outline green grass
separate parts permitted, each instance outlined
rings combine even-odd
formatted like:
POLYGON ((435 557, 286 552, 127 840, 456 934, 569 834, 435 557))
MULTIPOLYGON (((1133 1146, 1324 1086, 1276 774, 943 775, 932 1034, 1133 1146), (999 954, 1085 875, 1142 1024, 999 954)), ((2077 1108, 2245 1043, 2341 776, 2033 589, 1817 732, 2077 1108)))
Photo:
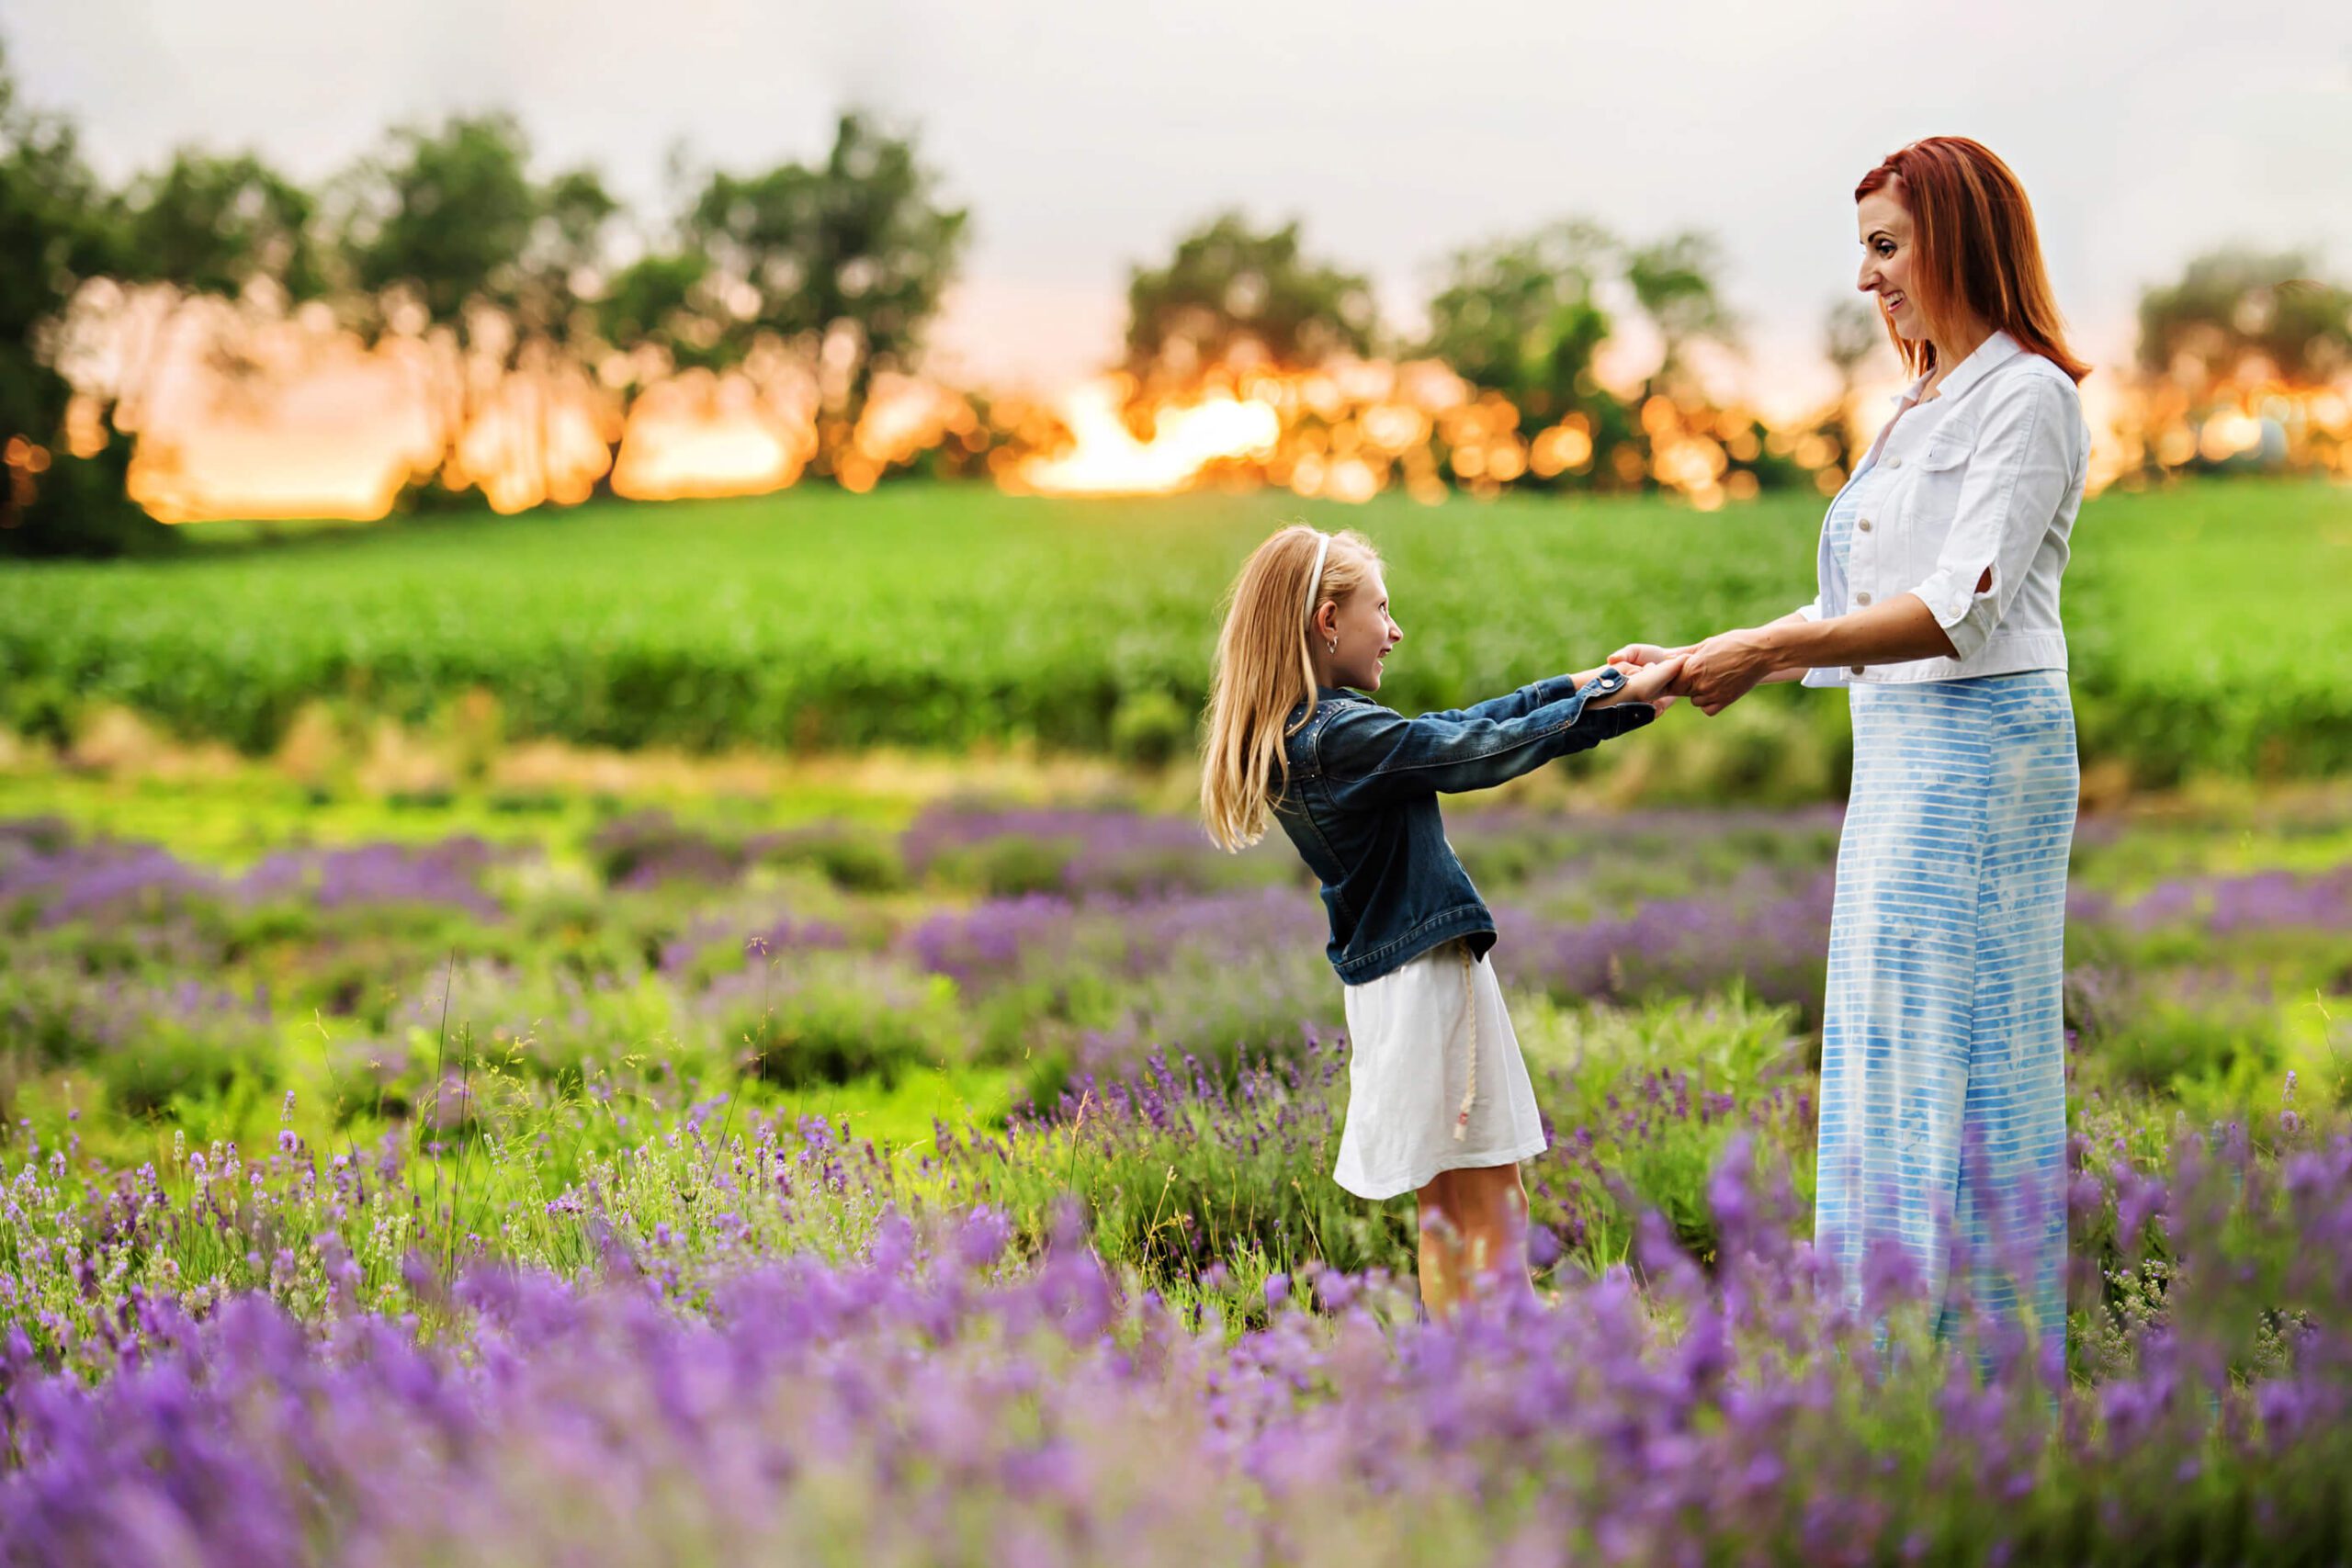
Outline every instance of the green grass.
POLYGON ((119 776, 87 776, 37 763, 0 773, 0 819, 59 817, 85 834, 166 842, 182 857, 232 872, 288 841, 343 844, 374 841, 430 842, 466 833, 497 844, 576 843, 598 827, 630 810, 659 809, 683 813, 706 828, 744 830, 853 823, 892 833, 903 829, 935 791, 918 783, 894 789, 886 784, 793 779, 786 786, 752 796, 738 793, 689 795, 652 790, 611 795, 577 787, 507 791, 477 784, 424 796, 386 795, 357 789, 313 788, 264 763, 243 763, 221 774, 187 777, 125 770, 119 776))
POLYGON ((2154 782, 2170 783, 2202 764, 2269 776, 2338 773, 2352 766, 2352 490, 2316 484, 2246 484, 2222 481, 2102 500, 2086 509, 2074 535, 2075 554, 2066 581, 2067 617, 2079 688, 2092 695, 2083 728, 2086 753, 2128 756, 2154 782))
MULTIPOLYGON (((1184 751, 1205 684, 1218 595, 1250 545, 1291 517, 1367 531, 1389 557, 1392 596, 1408 636, 1383 698, 1403 707, 1451 705, 1597 660, 1625 639, 1684 639, 1778 615, 1810 595, 1817 500, 1785 495, 1706 515, 1661 499, 1453 501, 1430 509, 1393 496, 1353 509, 1267 494, 1205 494, 1162 501, 1060 502, 906 484, 862 498, 812 486, 757 499, 417 521, 266 539, 232 527, 180 560, 0 568, 0 719, 24 733, 67 735, 94 701, 127 704, 182 733, 266 751, 306 702, 322 700, 347 716, 450 725, 455 697, 475 686, 495 694, 503 733, 596 745, 842 750, 884 743, 948 750, 1002 741, 1161 759, 1184 751)), ((2086 756, 2119 758, 2157 783, 2199 772, 2312 775, 2352 763, 2352 496, 2322 484, 2238 481, 2093 501, 2079 522, 2067 600, 2086 756)), ((1834 790, 1836 768, 1784 769, 1786 757, 1833 750, 1843 718, 1834 699, 1767 692, 1688 761, 1706 794, 1834 790)))

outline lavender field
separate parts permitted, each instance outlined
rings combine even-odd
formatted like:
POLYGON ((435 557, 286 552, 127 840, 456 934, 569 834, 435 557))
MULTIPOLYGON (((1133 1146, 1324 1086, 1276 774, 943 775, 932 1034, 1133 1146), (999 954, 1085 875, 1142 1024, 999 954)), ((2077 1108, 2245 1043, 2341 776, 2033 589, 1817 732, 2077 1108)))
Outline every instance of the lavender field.
POLYGON ((567 795, 319 808, 243 781, 132 793, 59 777, 0 793, 0 1556, 9 1562, 2337 1562, 2352 1551, 2352 798, 2339 789, 2155 801, 2085 820, 2070 928, 2072 1333, 2061 1363, 1990 1331, 1937 1344, 1895 1258, 1849 1312, 1809 1252, 1815 1028, 1838 830, 1837 809, 1600 811, 1527 796, 1452 818, 1453 840, 1498 912, 1498 954, 1553 1144, 1527 1170, 1540 1300, 1430 1325, 1413 1306, 1411 1203, 1363 1204, 1329 1183, 1347 1064, 1314 894, 1283 854, 1216 855, 1190 822, 1130 799, 668 802, 567 795))

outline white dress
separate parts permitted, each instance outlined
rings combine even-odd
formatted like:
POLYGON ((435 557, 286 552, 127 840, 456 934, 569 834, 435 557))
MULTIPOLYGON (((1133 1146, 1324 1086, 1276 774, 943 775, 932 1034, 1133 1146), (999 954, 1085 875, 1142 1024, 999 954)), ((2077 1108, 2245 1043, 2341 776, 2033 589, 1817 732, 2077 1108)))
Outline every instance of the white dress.
POLYGON ((1443 1170, 1517 1164, 1547 1147, 1533 1092, 1491 963, 1471 959, 1465 942, 1454 940, 1421 954, 1388 975, 1343 989, 1351 1048, 1349 1102, 1333 1178, 1342 1188, 1362 1198, 1383 1200, 1419 1189, 1443 1170))

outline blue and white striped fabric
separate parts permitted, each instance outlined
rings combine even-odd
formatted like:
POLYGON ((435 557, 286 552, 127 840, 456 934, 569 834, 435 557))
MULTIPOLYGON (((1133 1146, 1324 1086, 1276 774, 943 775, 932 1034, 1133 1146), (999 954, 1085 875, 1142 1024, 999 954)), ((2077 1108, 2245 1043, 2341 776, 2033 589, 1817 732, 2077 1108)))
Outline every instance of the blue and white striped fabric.
POLYGON ((1939 1331, 1949 1331, 1963 1297, 2063 1351, 2065 1325, 2065 1095, 2062 998, 2065 884, 2078 790, 2075 729, 2065 674, 2043 671, 1974 679, 1852 689, 1855 772, 1839 857, 1825 1004, 1815 1245, 1839 1267, 1850 1301, 1860 1306, 1865 1256, 1889 1242, 1898 1244, 1944 1314, 1939 1331))
POLYGON ((1851 606, 1848 571, 1857 517, 1865 504, 1873 503, 1885 486, 1888 471, 1866 459, 1859 471, 1838 491, 1825 520, 1822 543, 1826 551, 1826 570, 1817 601, 1826 614, 1845 614, 1851 606))

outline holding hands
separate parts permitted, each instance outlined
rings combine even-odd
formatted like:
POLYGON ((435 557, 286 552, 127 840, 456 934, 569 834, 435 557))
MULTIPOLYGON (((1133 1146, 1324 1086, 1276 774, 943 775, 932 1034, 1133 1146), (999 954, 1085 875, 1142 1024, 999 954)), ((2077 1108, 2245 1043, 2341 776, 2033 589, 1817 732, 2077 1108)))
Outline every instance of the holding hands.
POLYGON ((1712 717, 1775 673, 1777 661, 1758 630, 1742 629, 1719 634, 1696 644, 1676 649, 1640 643, 1624 646, 1610 656, 1610 663, 1639 671, 1635 681, 1665 672, 1661 710, 1676 697, 1686 696, 1712 717))
POLYGON ((1629 667, 1626 685, 1607 701, 1650 704, 1661 712, 1669 707, 1680 694, 1678 683, 1684 678, 1685 663, 1679 653, 1660 649, 1649 649, 1660 656, 1653 660, 1634 660, 1613 655, 1609 663, 1629 667))
POLYGON ((1725 631, 1683 649, 1631 643, 1610 657, 1611 665, 1645 671, 1676 664, 1678 671, 1666 689, 1687 698, 1713 716, 1761 683, 1796 681, 1809 670, 1846 668, 1858 674, 1869 665, 1959 657, 1949 634, 1917 592, 1905 592, 1841 615, 1811 618, 1802 610, 1761 626, 1725 631))

